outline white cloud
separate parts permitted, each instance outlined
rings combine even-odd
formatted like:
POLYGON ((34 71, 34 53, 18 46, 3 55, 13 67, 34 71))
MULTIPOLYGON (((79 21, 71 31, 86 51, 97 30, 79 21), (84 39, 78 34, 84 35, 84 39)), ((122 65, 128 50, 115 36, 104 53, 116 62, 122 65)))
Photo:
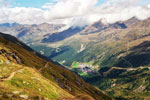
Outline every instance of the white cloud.
POLYGON ((45 9, 49 9, 55 4, 53 3, 46 3, 46 4, 41 7, 45 9))
POLYGON ((43 15, 43 11, 40 9, 34 8, 30 8, 18 7, 14 8, 2 7, 4 8, 0 8, 0 21, 1 23, 6 22, 17 22, 23 24, 31 24, 38 23, 36 24, 44 22, 44 19, 42 15, 43 15))
POLYGON ((99 6, 96 6, 98 0, 57 0, 57 4, 49 3, 46 4, 41 7, 45 9, 35 8, 15 7, 16 8, 4 7, 0 7, 0 23, 9 22, 17 22, 23 24, 39 24, 44 22, 55 23, 64 23, 70 25, 79 26, 83 26, 89 24, 91 24, 101 19, 106 22, 111 23, 118 21, 123 21, 135 16, 140 19, 145 19, 149 17, 150 17, 150 7, 147 3, 147 5, 140 5, 140 2, 143 0, 107 0, 107 2, 99 6))
POLYGON ((148 8, 150 8, 150 4, 149 3, 148 8))

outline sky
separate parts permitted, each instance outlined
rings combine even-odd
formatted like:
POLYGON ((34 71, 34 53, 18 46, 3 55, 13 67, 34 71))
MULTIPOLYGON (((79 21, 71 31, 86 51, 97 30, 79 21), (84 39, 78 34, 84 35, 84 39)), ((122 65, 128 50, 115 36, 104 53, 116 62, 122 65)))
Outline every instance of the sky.
POLYGON ((137 17, 137 18, 142 20, 150 17, 150 0, 0 0, 0 23, 4 23, 7 22, 11 23, 16 22, 22 24, 39 24, 44 23, 61 24, 65 24, 71 26, 81 26, 81 27, 95 22, 100 20, 105 23, 113 23, 117 21, 124 21, 129 19, 133 17, 137 17))
POLYGON ((14 6, 23 7, 31 7, 40 8, 47 3, 55 3, 55 1, 51 0, 13 0, 13 2, 11 2, 12 6, 16 7, 14 6))
MULTIPOLYGON (((10 0, 12 1, 11 4, 11 5, 15 7, 15 6, 22 7, 31 7, 40 8, 44 5, 48 3, 55 3, 59 0, 10 0)), ((99 5, 105 2, 107 0, 99 0, 97 4, 98 5, 99 5)), ((7 1, 9 0, 5 0, 7 1)))

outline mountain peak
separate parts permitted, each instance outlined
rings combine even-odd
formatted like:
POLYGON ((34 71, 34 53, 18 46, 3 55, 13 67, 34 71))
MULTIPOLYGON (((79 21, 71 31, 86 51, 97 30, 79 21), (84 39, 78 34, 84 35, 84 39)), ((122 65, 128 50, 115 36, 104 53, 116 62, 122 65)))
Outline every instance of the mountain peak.
POLYGON ((12 27, 20 25, 19 24, 15 22, 13 23, 4 23, 0 24, 0 27, 12 27))

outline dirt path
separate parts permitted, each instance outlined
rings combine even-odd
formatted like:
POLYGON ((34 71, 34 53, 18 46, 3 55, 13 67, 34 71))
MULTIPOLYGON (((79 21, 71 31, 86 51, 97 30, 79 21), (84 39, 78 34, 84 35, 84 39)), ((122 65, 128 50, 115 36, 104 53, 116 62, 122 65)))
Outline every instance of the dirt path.
POLYGON ((22 68, 11 73, 9 77, 1 79, 0 80, 1 81, 7 81, 12 79, 17 72, 23 70, 24 68, 23 66, 22 68))
POLYGON ((139 68, 142 69, 147 68, 149 67, 141 66, 142 67, 132 68, 126 68, 116 67, 112 67, 107 71, 103 73, 106 74, 106 75, 112 71, 114 69, 116 69, 117 71, 117 69, 129 71, 138 70, 139 68))
POLYGON ((39 69, 40 73, 44 68, 47 68, 49 63, 47 62, 44 67, 43 67, 39 69))

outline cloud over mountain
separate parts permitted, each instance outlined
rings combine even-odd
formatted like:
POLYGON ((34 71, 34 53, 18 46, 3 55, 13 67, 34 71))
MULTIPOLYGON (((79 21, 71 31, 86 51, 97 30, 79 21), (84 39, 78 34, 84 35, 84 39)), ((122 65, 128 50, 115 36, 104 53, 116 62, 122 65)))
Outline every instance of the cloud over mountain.
MULTIPOLYGON (((57 2, 55 3, 48 3, 44 5, 40 8, 22 7, 15 7, 1 6, 0 9, 0 23, 9 22, 17 22, 23 24, 39 24, 44 22, 53 23, 62 23, 75 26, 83 26, 89 24, 90 24, 99 20, 103 20, 104 22, 111 23, 118 21, 123 21, 135 16, 140 19, 145 19, 149 17, 150 17, 150 7, 148 3, 145 3, 143 2, 147 0, 106 0, 106 2, 102 4, 98 5, 97 6, 98 0, 54 0, 57 2)), ((1 3, 2 1, 2 0, 0 1, 1 3)))

